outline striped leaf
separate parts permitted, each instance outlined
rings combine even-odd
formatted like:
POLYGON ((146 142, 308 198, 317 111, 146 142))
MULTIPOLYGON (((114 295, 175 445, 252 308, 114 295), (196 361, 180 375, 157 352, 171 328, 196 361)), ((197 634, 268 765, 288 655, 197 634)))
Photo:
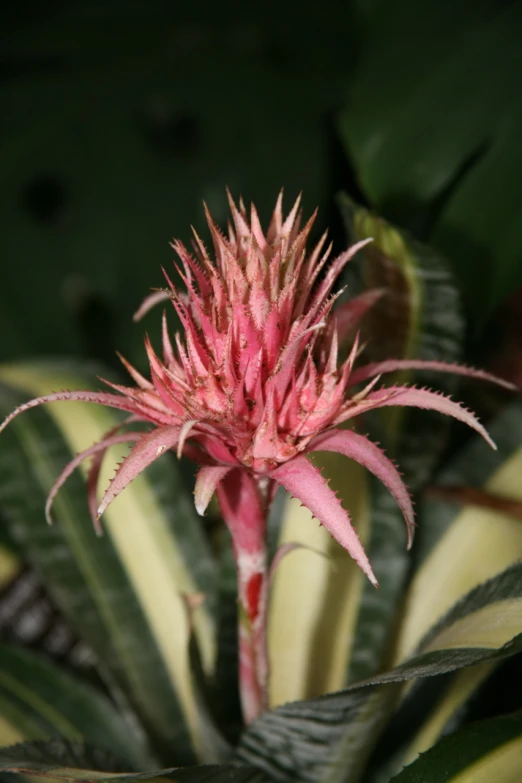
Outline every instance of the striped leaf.
MULTIPOLYGON (((55 500, 54 512, 57 523, 51 530, 45 524, 43 511, 46 495, 61 470, 74 454, 95 442, 120 419, 112 412, 94 405, 66 403, 41 408, 17 418, 3 433, 0 457, 0 508, 9 520, 11 532, 43 575, 58 605, 100 659, 100 674, 120 690, 135 708, 166 760, 191 760, 194 751, 203 759, 207 753, 190 674, 188 645, 189 633, 183 593, 204 593, 207 599, 195 616, 195 631, 207 673, 211 671, 216 653, 212 613, 215 596, 212 561, 190 498, 183 486, 175 461, 166 456, 130 485, 104 516, 105 536, 96 538, 88 515, 85 485, 79 473, 71 477, 55 500)), ((93 374, 53 363, 0 367, 0 412, 5 415, 24 399, 62 388, 86 388, 93 379, 93 374)), ((100 480, 107 485, 119 452, 112 452, 100 480)))
MULTIPOLYGON (((381 288, 384 294, 365 316, 363 334, 368 337, 367 353, 370 359, 377 361, 392 358, 435 360, 457 362, 462 354, 463 323, 458 292, 444 259, 430 248, 343 195, 339 204, 350 237, 354 242, 372 236, 374 241, 363 248, 358 257, 364 288, 381 288)), ((410 486, 417 488, 430 474, 445 443, 449 421, 426 411, 394 408, 378 417, 385 423, 386 446, 392 447, 410 486)), ((393 376, 386 376, 386 382, 417 383, 448 393, 455 391, 457 379, 449 374, 405 371, 393 376)))
POLYGON ((445 738, 393 778, 393 783, 477 783, 481 782, 510 783, 519 783, 522 769, 522 712, 474 723, 445 738))
POLYGON ((400 661, 409 655, 434 621, 443 616, 456 601, 482 581, 492 577, 522 558, 522 523, 506 510, 468 504, 465 493, 460 501, 457 489, 465 487, 480 489, 501 501, 522 501, 520 478, 522 471, 522 404, 517 400, 490 427, 490 432, 498 447, 496 453, 475 438, 440 475, 421 509, 417 553, 420 563, 408 592, 394 660, 400 661))
POLYGON ((405 526, 402 514, 394 499, 377 479, 370 477, 371 536, 368 548, 369 557, 378 579, 380 588, 378 591, 369 583, 364 580, 357 610, 357 619, 351 641, 350 667, 348 673, 347 682, 352 683, 371 677, 386 664, 398 606, 403 593, 410 563, 410 557, 406 549, 405 526))
POLYGON ((119 712, 110 700, 98 690, 54 664, 42 656, 19 647, 8 645, 0 645, 0 713, 2 717, 0 732, 0 745, 10 745, 15 736, 20 740, 52 738, 65 738, 71 741, 86 741, 109 751, 116 757, 128 762, 135 769, 150 767, 152 762, 144 737, 133 722, 119 712))
MULTIPOLYGON (((289 551, 277 565, 271 590, 268 634, 271 665, 270 702, 273 706, 298 699, 309 698, 344 686, 350 662, 351 642, 364 575, 346 552, 297 500, 285 497, 278 546, 298 545, 293 551, 289 551)), ((349 508, 361 541, 366 542, 369 536, 369 500, 364 470, 355 463, 332 454, 323 454, 312 461, 325 469, 325 475, 332 479, 330 485, 339 495, 345 508, 349 508)))
POLYGON ((300 545, 283 557, 277 567, 272 587, 269 620, 269 647, 272 664, 270 690, 272 706, 299 699, 309 698, 344 687, 349 682, 375 674, 380 664, 393 617, 394 609, 404 583, 408 563, 404 519, 394 500, 383 486, 367 474, 361 466, 338 455, 322 453, 311 457, 330 480, 330 484, 350 513, 361 540, 365 543, 381 589, 376 591, 350 557, 313 518, 310 512, 294 499, 284 498, 280 521, 279 546, 300 545))
MULTIPOLYGON (((396 650, 396 661, 406 657, 426 630, 429 618, 440 616, 470 588, 522 558, 522 525, 519 517, 512 515, 516 504, 522 502, 519 477, 522 470, 522 451, 520 444, 522 429, 522 404, 515 402, 489 427, 498 449, 495 453, 477 439, 471 443, 443 470, 420 511, 417 553, 421 563, 409 591, 396 650), (468 502, 469 497, 490 504, 482 507, 468 502)), ((468 699, 492 672, 495 664, 487 663, 456 673, 441 691, 437 702, 425 717, 403 751, 396 759, 396 763, 409 763, 435 743, 461 712, 468 699)))
POLYGON ((213 688, 213 702, 218 724, 227 737, 235 744, 243 726, 238 685, 238 622, 236 566, 230 534, 224 526, 219 531, 218 541, 220 550, 218 582, 219 596, 217 621, 218 625, 218 653, 213 688))
POLYGON ((253 768, 228 765, 201 766, 182 768, 177 767, 132 774, 129 770, 119 771, 117 761, 104 751, 93 747, 61 740, 50 742, 31 742, 18 744, 0 751, 0 769, 8 773, 22 774, 65 781, 118 781, 122 783, 140 780, 160 781, 167 779, 173 779, 182 783, 262 783, 266 778, 253 768))
POLYGON ((518 564, 473 590, 446 615, 426 636, 408 659, 393 669, 342 691, 306 701, 289 704, 267 713, 251 725, 243 736, 239 751, 239 759, 254 765, 280 780, 322 780, 327 773, 329 781, 346 781, 349 777, 350 783, 358 781, 364 770, 377 734, 400 697, 404 682, 451 672, 476 664, 500 659, 522 651, 522 564, 518 564))

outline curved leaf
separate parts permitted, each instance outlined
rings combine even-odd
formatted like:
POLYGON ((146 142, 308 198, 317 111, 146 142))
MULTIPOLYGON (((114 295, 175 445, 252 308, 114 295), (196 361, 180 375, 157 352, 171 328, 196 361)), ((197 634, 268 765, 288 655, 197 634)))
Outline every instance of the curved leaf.
POLYGON ((238 640, 237 572, 230 533, 223 525, 219 530, 217 540, 219 551, 218 594, 218 650, 214 680, 213 702, 219 726, 235 745, 243 725, 239 695, 238 640))
POLYGON ((517 400, 489 428, 499 448, 495 453, 477 439, 472 441, 441 474, 422 507, 418 535, 418 553, 421 563, 409 588, 396 649, 396 661, 404 659, 415 647, 431 625, 449 609, 459 598, 476 585, 500 572, 512 563, 522 559, 522 525, 518 519, 504 512, 456 502, 453 493, 446 501, 444 492, 456 486, 480 487, 496 496, 522 501, 520 478, 522 470, 522 404, 517 400))
POLYGON ((348 769, 350 783, 359 780, 374 742, 383 722, 399 699, 402 689, 399 683, 421 677, 430 677, 515 654, 522 649, 522 564, 518 564, 473 591, 460 602, 426 638, 416 654, 394 669, 354 685, 343 691, 307 701, 285 705, 263 715, 246 730, 239 748, 239 759, 258 767, 279 780, 322 780, 327 773, 330 781, 346 781, 348 769))
POLYGON ((132 774, 127 771, 118 771, 117 762, 105 752, 91 746, 63 741, 19 743, 0 751, 0 769, 10 773, 23 773, 39 777, 70 781, 120 781, 124 783, 139 780, 154 780, 173 779, 182 783, 262 783, 266 778, 257 770, 249 767, 228 765, 216 766, 207 765, 182 768, 178 767, 132 774))
POLYGON ((309 457, 320 468, 350 514, 367 551, 380 586, 378 591, 364 578, 347 553, 297 500, 279 496, 283 505, 279 515, 279 547, 299 546, 283 558, 276 567, 271 593, 269 619, 269 648, 272 664, 270 690, 272 706, 297 699, 307 698, 344 687, 348 683, 373 675, 382 664, 385 649, 408 564, 406 529, 400 509, 385 487, 358 464, 338 454, 320 452, 309 457))
POLYGON ((458 0, 452 3, 416 3, 412 0, 380 4, 374 34, 355 75, 348 108, 340 117, 339 130, 364 189, 373 204, 394 220, 430 231, 432 243, 452 261, 473 314, 481 321, 507 293, 522 282, 522 274, 519 261, 521 184, 516 172, 520 169, 521 153, 518 141, 522 119, 519 49, 522 10, 518 4, 458 0))
POLYGON ((445 738, 391 780, 395 783, 476 783, 480 781, 498 781, 498 783, 517 783, 520 779, 520 774, 522 767, 522 713, 517 713, 475 723, 464 728, 445 738))
MULTIPOLYGON (((114 704, 107 697, 91 686, 41 656, 21 648, 7 645, 0 645, 0 703, 3 717, 18 734, 27 739, 59 737, 77 741, 82 740, 104 748, 115 756, 130 763, 136 769, 150 766, 152 762, 144 738, 132 721, 118 712, 114 704)), ((0 729, 0 745, 9 744, 9 736, 0 729)))
POLYGON ((458 672, 454 675, 448 688, 443 689, 441 697, 424 720, 412 739, 408 741, 406 749, 402 749, 398 757, 394 758, 394 769, 409 764, 433 745, 448 731, 450 726, 454 726, 456 718, 462 711, 462 707, 478 689, 495 668, 496 664, 494 662, 475 665, 458 672))
MULTIPOLYGON (((493 452, 477 439, 470 443, 442 472, 421 509, 416 554, 421 563, 408 594, 396 652, 396 660, 409 653, 434 618, 443 615, 449 605, 471 587, 489 575, 497 573, 507 565, 522 558, 522 526, 519 519, 509 514, 517 500, 521 500, 519 476, 522 469, 522 453, 520 446, 522 435, 522 404, 515 402, 505 410, 489 428, 498 445, 498 452, 493 452), (498 501, 489 507, 481 507, 467 503, 470 495, 464 488, 474 488, 498 501), (432 590, 435 582, 438 590, 432 590)), ((443 690, 438 701, 426 716, 400 757, 405 764, 428 749, 455 720, 472 694, 492 672, 494 664, 483 664, 456 674, 443 690)))
POLYGON ((368 555, 379 581, 380 589, 376 592, 371 585, 364 581, 357 611, 357 621, 354 628, 351 643, 350 665, 347 682, 354 683, 372 676, 386 664, 397 610, 407 576, 410 560, 406 547, 405 529, 402 514, 395 501, 379 481, 372 477, 370 481, 371 537, 368 547, 368 555))
MULTIPOLYGON (((353 635, 364 576, 348 554, 312 516, 311 512, 297 500, 286 497, 281 517, 278 548, 294 543, 301 545, 283 558, 276 568, 270 594, 270 609, 268 615, 268 641, 271 664, 270 703, 275 706, 284 702, 317 695, 345 685, 353 635)), ((369 504, 365 472, 358 464, 336 455, 324 453, 310 458, 324 469, 325 477, 332 478, 330 486, 337 491, 345 508, 349 509, 363 545, 368 538, 370 525, 369 504)))
MULTIPOLYGON (((12 532, 35 565, 41 570, 58 604, 103 662, 143 719, 168 758, 183 758, 190 737, 194 747, 204 754, 204 741, 189 677, 188 628, 182 593, 204 592, 208 600, 195 616, 195 630, 207 672, 213 667, 215 641, 211 611, 214 599, 213 565, 189 496, 184 495, 174 462, 155 465, 124 492, 106 513, 104 537, 97 539, 89 517, 85 487, 78 475, 73 476, 55 499, 55 516, 58 524, 48 529, 43 518, 44 499, 58 473, 76 452, 96 441, 119 420, 112 412, 94 405, 63 403, 33 411, 15 421, 2 433, 0 506, 9 519, 12 532)), ((6 415, 21 398, 21 392, 7 391, 7 386, 35 396, 57 388, 86 387, 91 376, 59 365, 6 365, 0 369, 0 382, 4 384, 0 397, 1 412, 6 415)), ((108 484, 110 467, 105 463, 101 483, 108 484)))

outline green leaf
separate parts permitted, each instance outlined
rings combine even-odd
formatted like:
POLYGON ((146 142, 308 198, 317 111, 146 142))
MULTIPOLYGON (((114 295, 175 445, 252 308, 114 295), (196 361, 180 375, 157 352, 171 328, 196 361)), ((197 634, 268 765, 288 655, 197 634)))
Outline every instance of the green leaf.
POLYGON ((226 765, 220 766, 198 766, 183 768, 177 767, 133 774, 128 771, 117 771, 117 763, 107 753, 96 748, 77 743, 72 743, 63 741, 20 743, 0 751, 0 769, 10 773, 25 773, 33 776, 71 781, 116 781, 154 780, 173 779, 182 783, 252 783, 260 783, 267 778, 251 767, 226 765))
MULTIPOLYGON (((458 293, 447 265, 440 255, 408 234, 355 203, 346 196, 342 196, 339 203, 347 230, 353 242, 372 236, 373 242, 363 248, 358 257, 364 288, 383 288, 383 296, 365 317, 363 336, 368 339, 367 354, 371 361, 378 361, 391 358, 434 360, 454 362, 460 358, 463 338, 463 323, 458 293)), ((393 452, 410 488, 415 489, 427 479, 446 441, 449 420, 427 411, 393 408, 380 415, 379 420, 384 423, 385 443, 393 452)), ((416 383, 448 393, 454 392, 458 380, 450 374, 407 371, 385 376, 384 383, 416 383)))
MULTIPOLYGON (((0 644, 0 702, 2 716, 12 729, 28 739, 59 737, 77 741, 82 740, 104 748, 120 759, 125 759, 135 768, 142 768, 152 763, 143 735, 127 717, 119 713, 111 701, 95 688, 43 657, 21 648, 0 644)), ((0 744, 5 744, 3 732, 0 731, 0 744)))
POLYGON ((312 457, 315 464, 321 468, 351 516, 359 535, 366 545, 381 589, 376 591, 350 557, 313 518, 310 512, 294 499, 285 497, 280 517, 279 546, 297 544, 298 548, 286 554, 277 567, 270 594, 269 647, 272 664, 270 686, 271 706, 306 698, 344 687, 349 682, 374 674, 381 664, 386 641, 393 618, 393 612, 404 582, 408 561, 404 520, 394 500, 382 485, 367 474, 361 466, 339 455, 323 453, 312 457))
POLYGON ((116 759, 114 755, 104 749, 80 742, 63 739, 41 740, 18 743, 0 750, 0 768, 6 771, 19 774, 23 772, 40 774, 47 777, 54 773, 66 775, 70 772, 70 778, 77 777, 74 773, 79 769, 83 768, 84 772, 93 773, 97 777, 102 770, 111 778, 114 774, 118 775, 118 767, 121 762, 116 759))
POLYGON ((239 749, 239 758, 262 769, 270 775, 283 780, 322 780, 327 773, 330 781, 359 780, 376 737, 383 723, 400 697, 402 689, 398 683, 450 672, 479 663, 496 660, 512 655, 522 650, 522 564, 518 564, 473 591, 455 607, 428 635, 414 654, 396 668, 339 692, 306 701, 286 705, 263 715, 246 730, 239 749))
POLYGON ((420 229, 425 237, 452 261, 473 314, 482 319, 509 291, 522 283, 521 267, 519 262, 521 183, 517 175, 521 162, 519 139, 522 116, 519 49, 522 10, 518 4, 497 3, 493 0, 416 3, 410 0, 382 4, 376 17, 371 42, 360 61, 351 89, 349 104, 339 118, 339 131, 363 188, 373 205, 393 220, 420 229))
POLYGON ((410 558, 406 548, 405 527, 403 516, 394 499, 377 479, 370 477, 371 538, 367 549, 370 561, 379 581, 379 591, 368 582, 364 582, 359 602, 357 619, 350 642, 351 646, 350 665, 347 682, 351 683, 371 677, 386 664, 390 639, 395 622, 395 616, 405 583, 410 562, 410 558))
POLYGON ((463 715, 463 707, 491 674, 498 664, 494 661, 468 667, 455 673, 447 687, 442 688, 438 700, 427 716, 423 718, 422 723, 417 729, 413 737, 408 740, 407 744, 396 753, 390 765, 390 773, 395 771, 410 763, 436 743, 438 739, 449 731, 453 730, 463 715))
POLYGON ((499 783, 518 783, 522 766, 522 712, 474 723, 445 738, 393 778, 394 783, 475 783, 479 781, 495 781, 499 783))
POLYGON ((238 625, 237 580, 236 566, 230 534, 223 525, 219 530, 218 544, 219 550, 218 595, 218 651, 213 688, 213 702, 217 716, 218 725, 235 744, 243 725, 238 686, 238 625))
MULTIPOLYGON (((158 462, 126 490, 104 516, 105 535, 100 539, 95 536, 87 508, 85 487, 79 475, 72 476, 54 502, 57 524, 50 530, 45 524, 43 510, 47 493, 61 470, 75 453, 95 441, 119 420, 111 412, 98 406, 65 403, 33 411, 16 419, 2 435, 0 505, 18 542, 43 575, 59 607, 100 658, 102 676, 108 675, 123 691, 148 728, 166 759, 182 760, 191 745, 204 757, 207 751, 189 674, 188 625, 182 593, 204 593, 207 599, 195 616, 195 631, 207 673, 212 671, 215 653, 212 609, 215 598, 212 560, 189 495, 185 493, 174 461, 158 462)), ((3 366, 0 370, 0 409, 6 415, 23 397, 40 395, 52 389, 87 387, 93 376, 51 364, 3 366)), ((106 486, 111 473, 108 465, 101 480, 106 486)))
MULTIPOLYGON (((294 551, 289 551, 278 564, 271 589, 268 622, 269 655, 272 662, 269 689, 272 706, 338 689, 345 684, 350 658, 351 642, 364 576, 348 554, 312 516, 311 512, 297 500, 286 496, 282 516, 278 545, 282 547, 292 544, 299 545, 294 551)), ((361 540, 365 543, 370 533, 370 511, 365 472, 356 462, 327 453, 313 458, 314 463, 322 468, 341 499, 344 507, 349 509, 361 540)))
MULTIPOLYGON (((509 564, 522 559, 522 525, 519 518, 509 516, 510 504, 522 500, 519 477, 522 469, 522 404, 516 400, 488 427, 499 448, 495 453, 478 438, 473 439, 444 469, 438 477, 437 482, 420 508, 416 555, 421 564, 412 583, 406 600, 396 650, 396 661, 408 656, 435 618, 443 616, 451 605, 476 584, 504 570, 509 564), (468 488, 475 489, 497 500, 497 508, 469 504, 468 488)), ((494 664, 483 664, 457 673, 443 691, 434 707, 424 719, 402 754, 403 763, 410 761, 433 744, 455 718, 472 694, 492 672, 494 664)))
POLYGON ((522 559, 522 523, 507 512, 467 503, 465 494, 461 505, 451 490, 460 487, 478 488, 496 497, 522 501, 522 492, 519 478, 522 470, 522 404, 518 400, 506 409, 489 428, 498 448, 496 452, 476 438, 444 469, 421 508, 416 553, 421 563, 410 586, 406 600, 396 652, 396 660, 400 660, 410 654, 431 625, 468 591, 483 581, 498 574, 511 564, 522 559))

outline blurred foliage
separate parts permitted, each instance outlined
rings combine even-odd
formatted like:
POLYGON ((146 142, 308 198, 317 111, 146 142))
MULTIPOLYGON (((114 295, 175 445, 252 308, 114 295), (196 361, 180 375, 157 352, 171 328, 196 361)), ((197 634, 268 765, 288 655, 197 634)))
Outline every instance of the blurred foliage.
POLYGON ((162 284, 160 264, 170 267, 172 255, 167 243, 174 235, 189 240, 188 226, 202 227, 201 199, 206 200, 216 219, 222 222, 226 213, 225 186, 254 200, 266 219, 283 184, 289 201, 303 189, 307 211, 320 203, 324 213, 332 193, 328 115, 341 93, 353 60, 353 9, 346 7, 346 24, 334 30, 326 7, 297 20, 292 9, 275 3, 263 5, 263 16, 250 6, 148 2, 16 3, 3 24, 3 76, 0 93, 4 109, 0 144, 1 206, 4 264, 0 329, 11 336, 2 346, 3 358, 31 354, 82 353, 111 361, 115 347, 138 361, 142 357, 141 338, 129 328, 130 317, 151 286, 162 284))
POLYGON ((520 132, 522 121, 520 82, 522 74, 522 3, 493 0, 460 0, 450 3, 393 0, 381 4, 372 18, 371 32, 353 77, 347 107, 341 114, 338 127, 360 184, 369 200, 380 212, 416 232, 452 261, 472 316, 483 326, 488 316, 513 288, 522 284, 520 217, 522 200, 520 132))
POLYGON ((3 121, 0 130, 0 229, 4 238, 0 300, 1 358, 71 353, 112 361, 115 346, 139 363, 142 359, 141 337, 129 326, 131 315, 151 285, 161 285, 160 264, 170 265, 169 239, 174 235, 188 240, 188 225, 202 226, 201 199, 205 199, 219 222, 226 214, 224 186, 255 200, 264 218, 283 184, 290 199, 303 189, 305 210, 321 206, 319 229, 332 222, 335 190, 342 187, 441 250, 454 266, 475 320, 482 323, 507 293, 522 282, 519 259, 520 150, 518 140, 522 117, 520 98, 522 6, 493 0, 415 3, 411 0, 352 0, 346 3, 322 2, 310 13, 299 3, 268 1, 260 8, 233 0, 219 6, 208 1, 183 4, 159 0, 59 1, 15 0, 0 10, 0 100, 3 121))

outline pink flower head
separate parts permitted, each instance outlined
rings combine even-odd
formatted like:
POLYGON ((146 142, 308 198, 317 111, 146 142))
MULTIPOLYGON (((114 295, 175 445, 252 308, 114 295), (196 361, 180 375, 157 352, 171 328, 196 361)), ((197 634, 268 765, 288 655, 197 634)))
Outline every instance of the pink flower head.
MULTIPOLYGON (((224 513, 230 520, 243 499, 262 507, 280 484, 302 502, 352 556, 375 585, 376 579, 347 513, 323 477, 305 455, 315 451, 335 451, 354 459, 375 474, 393 494, 405 517, 410 543, 413 532, 413 511, 410 497, 395 466, 373 442, 355 431, 337 427, 368 410, 388 406, 413 406, 435 410, 462 420, 493 444, 475 416, 447 397, 425 389, 405 386, 377 387, 381 374, 402 369, 427 368, 494 379, 482 372, 436 362, 390 360, 355 368, 360 346, 356 335, 348 358, 339 365, 337 345, 354 331, 359 319, 381 293, 372 291, 336 307, 341 292, 333 293, 335 283, 346 264, 369 240, 357 243, 332 261, 325 234, 309 253, 306 246, 315 216, 302 228, 298 201, 285 219, 280 195, 266 234, 253 206, 249 217, 242 202, 238 208, 230 198, 232 221, 225 237, 206 211, 213 247, 213 258, 196 233, 192 253, 178 240, 172 245, 180 261, 175 266, 187 290, 180 292, 167 276, 168 290, 150 295, 140 310, 140 315, 158 302, 170 299, 182 325, 182 334, 170 335, 164 315, 161 359, 146 338, 145 345, 150 365, 150 380, 123 361, 135 385, 123 386, 107 382, 114 392, 71 391, 34 399, 10 414, 2 427, 21 411, 52 400, 83 400, 118 408, 131 414, 127 421, 73 460, 51 490, 48 507, 65 479, 84 457, 94 457, 89 480, 90 506, 96 520, 119 493, 158 456, 170 449, 189 457, 201 465, 195 488, 196 509, 203 514, 216 488, 224 513), (96 509, 96 483, 103 454, 112 444, 128 440, 135 443, 96 509), (149 433, 131 429, 137 421, 155 425, 149 433)), ((263 515, 255 512, 236 523, 243 526, 243 548, 248 550, 248 537, 263 515)))

